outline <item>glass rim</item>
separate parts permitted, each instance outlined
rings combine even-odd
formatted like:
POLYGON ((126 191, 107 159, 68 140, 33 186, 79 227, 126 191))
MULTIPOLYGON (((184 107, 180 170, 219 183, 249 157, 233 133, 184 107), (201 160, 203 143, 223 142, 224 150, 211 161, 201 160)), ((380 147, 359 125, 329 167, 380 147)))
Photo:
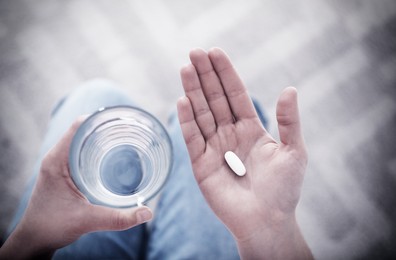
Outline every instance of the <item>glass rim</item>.
POLYGON ((169 166, 164 179, 157 189, 149 196, 144 198, 144 202, 147 202, 159 194, 167 181, 172 171, 174 162, 174 151, 172 142, 168 132, 164 125, 153 115, 149 112, 139 107, 127 105, 118 105, 114 106, 108 106, 100 108, 88 116, 81 124, 76 131, 73 137, 69 148, 68 159, 68 163, 70 176, 74 184, 77 188, 91 203, 116 208, 128 208, 135 207, 139 205, 138 199, 133 203, 122 205, 112 205, 98 199, 87 189, 80 176, 80 171, 78 166, 79 154, 80 154, 79 150, 81 142, 81 135, 89 123, 99 115, 106 111, 121 109, 129 110, 138 112, 142 114, 160 128, 165 137, 166 142, 169 146, 169 166))

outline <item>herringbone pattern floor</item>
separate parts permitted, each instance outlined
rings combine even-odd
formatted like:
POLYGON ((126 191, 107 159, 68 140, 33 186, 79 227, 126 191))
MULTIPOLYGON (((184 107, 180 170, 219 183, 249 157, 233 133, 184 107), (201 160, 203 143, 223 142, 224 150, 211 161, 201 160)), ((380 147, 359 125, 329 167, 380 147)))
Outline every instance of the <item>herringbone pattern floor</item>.
MULTIPOLYGON (((182 92, 178 72, 180 67, 188 61, 188 51, 194 47, 220 46, 229 53, 251 93, 263 104, 271 121, 274 122, 274 106, 278 95, 283 87, 293 85, 298 86, 305 134, 310 156, 310 163, 297 218, 317 259, 386 258, 396 257, 395 241, 396 160, 396 2, 392 0, 371 0, 271 1, 252 0, 218 1, 149 0, 91 1, 85 0, 55 1, 1 0, 0 5, 0 177, 0 232, 4 233, 28 177, 31 173, 51 109, 55 102, 83 81, 96 77, 105 77, 119 82, 142 106, 165 122, 167 115, 182 92)), ((276 125, 271 123, 270 131, 276 134, 276 125)))

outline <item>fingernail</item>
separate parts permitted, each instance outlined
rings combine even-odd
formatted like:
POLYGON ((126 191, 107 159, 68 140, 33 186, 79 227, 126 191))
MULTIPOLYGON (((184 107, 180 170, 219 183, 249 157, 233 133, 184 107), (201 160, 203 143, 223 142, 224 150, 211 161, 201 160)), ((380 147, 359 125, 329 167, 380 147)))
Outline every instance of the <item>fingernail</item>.
POLYGON ((152 212, 150 210, 146 209, 143 209, 139 210, 136 214, 136 215, 138 223, 143 223, 148 221, 151 220, 152 216, 152 212))

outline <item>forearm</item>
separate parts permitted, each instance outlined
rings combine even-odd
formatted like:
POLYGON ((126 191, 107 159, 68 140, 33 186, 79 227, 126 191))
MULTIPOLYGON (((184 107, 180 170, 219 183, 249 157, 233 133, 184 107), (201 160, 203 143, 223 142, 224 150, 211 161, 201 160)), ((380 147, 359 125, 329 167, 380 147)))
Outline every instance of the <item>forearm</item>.
POLYGON ((314 259, 311 252, 303 237, 294 217, 293 219, 282 225, 269 227, 259 230, 249 238, 241 240, 237 240, 238 248, 240 255, 242 259, 314 259))
POLYGON ((20 228, 20 226, 16 228, 16 229, 5 242, 0 249, 0 259, 51 259, 51 258, 55 251, 54 249, 47 248, 40 245, 40 241, 32 234, 27 231, 20 228))

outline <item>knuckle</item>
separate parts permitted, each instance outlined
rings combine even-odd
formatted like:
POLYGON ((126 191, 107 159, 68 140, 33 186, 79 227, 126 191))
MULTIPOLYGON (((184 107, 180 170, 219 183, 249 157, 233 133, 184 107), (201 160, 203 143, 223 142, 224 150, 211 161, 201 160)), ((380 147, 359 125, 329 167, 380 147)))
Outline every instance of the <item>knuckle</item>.
POLYGON ((52 155, 52 151, 49 151, 45 156, 42 161, 41 164, 40 170, 43 174, 47 175, 51 173, 54 169, 54 156, 52 155))
POLYGON ((225 95, 223 91, 211 91, 211 92, 207 94, 207 98, 208 102, 212 103, 220 99, 225 99, 225 95))
POLYGON ((241 96, 245 94, 245 90, 243 87, 242 89, 236 88, 237 89, 233 89, 229 91, 228 90, 227 96, 230 98, 235 98, 241 96))
POLYGON ((128 227, 130 223, 129 219, 123 214, 121 212, 117 211, 115 211, 113 217, 113 223, 114 228, 119 229, 124 229, 128 227))
POLYGON ((276 116, 278 124, 285 126, 290 126, 295 124, 299 122, 295 119, 295 118, 288 114, 279 114, 276 116))
POLYGON ((190 136, 186 139, 186 144, 188 145, 193 143, 200 138, 201 138, 201 135, 199 134, 194 134, 190 136))
POLYGON ((208 115, 210 111, 209 108, 205 108, 207 107, 203 108, 196 109, 195 113, 195 117, 197 118, 208 115))

